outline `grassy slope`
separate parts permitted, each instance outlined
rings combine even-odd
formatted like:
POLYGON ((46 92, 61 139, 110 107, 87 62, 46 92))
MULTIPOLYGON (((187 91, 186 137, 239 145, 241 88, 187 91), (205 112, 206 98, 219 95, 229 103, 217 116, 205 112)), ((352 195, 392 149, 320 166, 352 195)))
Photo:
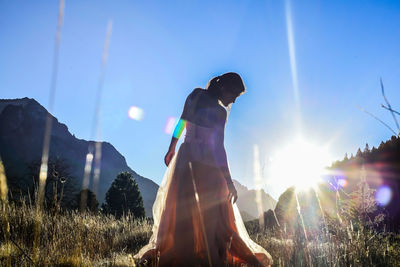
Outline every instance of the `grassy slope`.
MULTIPOLYGON (((76 212, 66 212, 62 214, 44 214, 42 219, 38 263, 42 265, 55 266, 59 265, 68 266, 74 265, 97 266, 133 266, 133 256, 147 242, 151 234, 151 222, 147 221, 137 222, 130 216, 117 220, 111 216, 99 214, 80 214, 76 212)), ((347 265, 360 266, 376 265, 385 266, 394 266, 400 264, 400 237, 390 233, 378 233, 371 230, 362 229, 347 231, 338 231, 328 234, 320 233, 325 237, 306 244, 299 234, 299 238, 287 239, 283 232, 280 238, 276 238, 276 234, 263 230, 256 224, 247 224, 248 231, 253 239, 262 246, 266 248, 274 258, 275 266, 305 266, 311 261, 314 266, 327 266, 331 263, 341 266, 347 265)), ((0 248, 0 266, 6 266, 8 262, 15 266, 31 266, 34 258, 33 239, 35 226, 35 209, 24 204, 17 206, 13 204, 7 206, 8 211, 0 214, 1 223, 0 248), (8 220, 11 240, 5 241, 8 220)))

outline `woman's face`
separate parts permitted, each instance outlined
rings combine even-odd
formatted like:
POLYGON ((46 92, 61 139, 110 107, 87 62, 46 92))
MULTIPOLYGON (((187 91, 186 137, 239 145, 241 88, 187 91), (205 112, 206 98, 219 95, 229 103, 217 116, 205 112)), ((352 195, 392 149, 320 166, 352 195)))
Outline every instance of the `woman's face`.
POLYGON ((224 92, 221 97, 221 99, 220 99, 224 106, 227 106, 232 103, 235 103, 236 99, 237 99, 238 95, 234 93, 227 91, 229 92, 224 92))

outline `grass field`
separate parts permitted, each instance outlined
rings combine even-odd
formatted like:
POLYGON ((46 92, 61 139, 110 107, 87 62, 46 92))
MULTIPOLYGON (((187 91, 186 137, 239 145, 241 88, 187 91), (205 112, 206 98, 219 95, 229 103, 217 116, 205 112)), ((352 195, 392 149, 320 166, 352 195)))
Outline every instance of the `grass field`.
MULTIPOLYGON (((88 213, 84 214, 74 211, 56 212, 46 212, 42 214, 40 228, 35 227, 37 218, 35 207, 22 203, 11 203, 3 206, 3 211, 0 216, 2 226, 1 231, 0 266, 31 266, 35 264, 42 266, 134 266, 133 256, 150 238, 152 225, 150 220, 136 221, 129 215, 118 220, 108 215, 88 213), (35 228, 40 232, 40 242, 36 249, 34 245, 35 228)), ((329 233, 322 229, 318 239, 306 241, 299 235, 294 235, 289 239, 284 232, 276 233, 261 229, 255 221, 246 224, 251 237, 258 243, 267 249, 274 258, 275 266, 400 266, 400 236, 392 233, 374 231, 366 228, 350 229, 343 220, 341 225, 330 224, 329 233)))

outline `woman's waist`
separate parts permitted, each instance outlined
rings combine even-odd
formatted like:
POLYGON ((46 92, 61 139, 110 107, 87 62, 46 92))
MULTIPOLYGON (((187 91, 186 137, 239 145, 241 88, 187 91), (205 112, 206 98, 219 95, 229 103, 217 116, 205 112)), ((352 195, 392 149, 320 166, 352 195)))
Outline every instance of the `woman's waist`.
POLYGON ((180 152, 182 157, 189 161, 194 161, 205 162, 212 165, 219 165, 220 152, 223 147, 219 146, 214 143, 192 142, 194 140, 187 140, 180 146, 180 152))
POLYGON ((217 136, 217 132, 215 128, 209 128, 197 125, 190 122, 187 122, 186 128, 186 132, 184 142, 187 143, 198 143, 207 144, 211 145, 216 143, 215 141, 217 136))
POLYGON ((214 138, 212 137, 214 136, 202 136, 190 135, 186 135, 184 139, 184 143, 202 144, 205 145, 214 146, 216 143, 214 138))

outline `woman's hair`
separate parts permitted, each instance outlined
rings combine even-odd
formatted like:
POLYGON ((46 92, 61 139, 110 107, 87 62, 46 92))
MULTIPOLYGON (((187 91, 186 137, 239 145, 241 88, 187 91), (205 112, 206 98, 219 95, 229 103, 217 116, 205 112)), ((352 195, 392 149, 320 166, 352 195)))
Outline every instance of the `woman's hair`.
POLYGON ((206 87, 207 90, 212 94, 219 98, 221 95, 222 97, 223 92, 229 92, 237 95, 238 96, 244 93, 246 89, 242 79, 239 74, 233 72, 229 72, 213 78, 208 82, 208 83, 206 87))

